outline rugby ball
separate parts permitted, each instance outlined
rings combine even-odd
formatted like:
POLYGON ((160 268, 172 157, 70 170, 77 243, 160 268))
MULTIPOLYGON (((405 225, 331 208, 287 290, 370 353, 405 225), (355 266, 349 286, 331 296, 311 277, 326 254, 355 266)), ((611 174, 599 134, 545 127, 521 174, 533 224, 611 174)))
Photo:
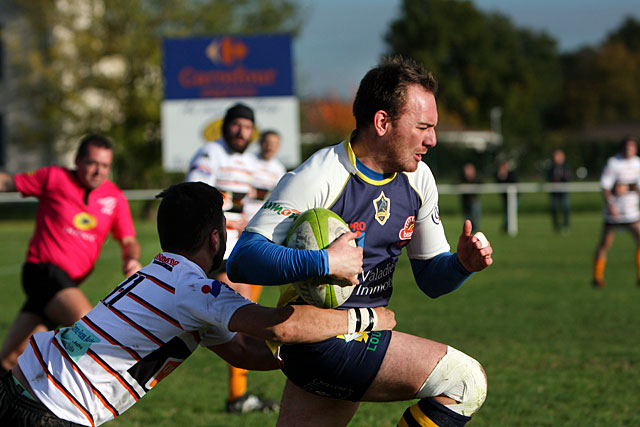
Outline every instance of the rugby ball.
MULTIPOLYGON (((291 227, 284 244, 289 248, 311 250, 319 250, 327 248, 333 241, 349 230, 349 226, 335 213, 325 208, 314 208, 300 214, 291 227)), ((356 286, 345 280, 336 279, 329 276, 323 276, 306 279, 292 284, 297 293, 306 302, 312 305, 323 308, 335 308, 343 304, 350 296, 356 286)), ((355 240, 349 242, 355 247, 355 240)))

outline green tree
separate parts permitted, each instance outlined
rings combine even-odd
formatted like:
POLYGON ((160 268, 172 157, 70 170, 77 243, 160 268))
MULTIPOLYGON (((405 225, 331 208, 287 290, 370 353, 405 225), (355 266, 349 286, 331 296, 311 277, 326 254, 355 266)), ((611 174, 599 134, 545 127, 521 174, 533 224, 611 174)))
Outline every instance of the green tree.
POLYGON ((438 99, 444 125, 477 128, 489 128, 491 108, 498 106, 502 108, 505 140, 513 144, 539 139, 542 134, 548 109, 558 102, 561 91, 561 69, 555 41, 549 35, 516 28, 505 16, 495 13, 484 13, 475 8, 471 1, 448 0, 403 0, 402 13, 392 25, 386 36, 391 54, 399 54, 419 60, 438 77, 440 84, 438 99))
POLYGON ((116 143, 114 167, 115 179, 124 188, 156 187, 168 181, 161 168, 160 107, 163 95, 161 60, 162 38, 169 37, 238 33, 297 32, 302 22, 302 12, 293 0, 194 0, 172 1, 146 0, 90 0, 62 1, 34 0, 26 2, 14 0, 12 6, 20 20, 4 32, 12 73, 17 124, 13 133, 14 142, 22 144, 42 144, 52 151, 66 150, 84 133, 97 131, 111 136, 116 143))

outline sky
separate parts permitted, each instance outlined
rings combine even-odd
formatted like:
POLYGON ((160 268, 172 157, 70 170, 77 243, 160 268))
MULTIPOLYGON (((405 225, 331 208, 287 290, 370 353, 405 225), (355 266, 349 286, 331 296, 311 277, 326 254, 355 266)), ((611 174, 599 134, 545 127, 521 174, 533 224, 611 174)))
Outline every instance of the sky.
MULTIPOLYGON (((302 97, 324 96, 331 93, 345 99, 351 99, 360 80, 367 70, 376 64, 386 50, 384 36, 390 24, 399 14, 402 0, 299 0, 307 20, 298 38, 294 42, 294 58, 298 95, 302 97)), ((536 31, 544 31, 556 39, 561 52, 571 51, 585 45, 597 45, 612 31, 620 26, 626 16, 633 16, 640 21, 640 7, 637 0, 471 0, 476 7, 485 12, 498 12, 509 17, 516 26, 536 31)))

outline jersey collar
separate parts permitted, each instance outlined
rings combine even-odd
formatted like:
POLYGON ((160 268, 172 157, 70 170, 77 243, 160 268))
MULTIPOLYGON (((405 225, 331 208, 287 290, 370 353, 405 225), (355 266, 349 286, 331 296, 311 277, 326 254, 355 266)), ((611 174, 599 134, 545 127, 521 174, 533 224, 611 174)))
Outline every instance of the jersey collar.
POLYGON ((392 181, 396 177, 397 173, 394 173, 390 176, 381 178, 374 176, 379 174, 371 170, 358 160, 351 146, 351 139, 355 133, 354 129, 345 141, 344 145, 346 152, 355 174, 364 181, 370 184, 379 186, 384 185, 392 181), (360 164, 360 169, 358 166, 360 164))

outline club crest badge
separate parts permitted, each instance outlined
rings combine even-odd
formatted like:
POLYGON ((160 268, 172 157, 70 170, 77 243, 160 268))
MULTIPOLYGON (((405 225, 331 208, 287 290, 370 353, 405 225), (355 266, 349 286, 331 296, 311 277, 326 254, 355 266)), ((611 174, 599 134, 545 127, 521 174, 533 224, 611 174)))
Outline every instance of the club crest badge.
POLYGON ((388 219, 390 215, 390 199, 386 197, 383 191, 382 191, 379 197, 372 201, 375 209, 375 219, 380 225, 384 225, 388 219))

